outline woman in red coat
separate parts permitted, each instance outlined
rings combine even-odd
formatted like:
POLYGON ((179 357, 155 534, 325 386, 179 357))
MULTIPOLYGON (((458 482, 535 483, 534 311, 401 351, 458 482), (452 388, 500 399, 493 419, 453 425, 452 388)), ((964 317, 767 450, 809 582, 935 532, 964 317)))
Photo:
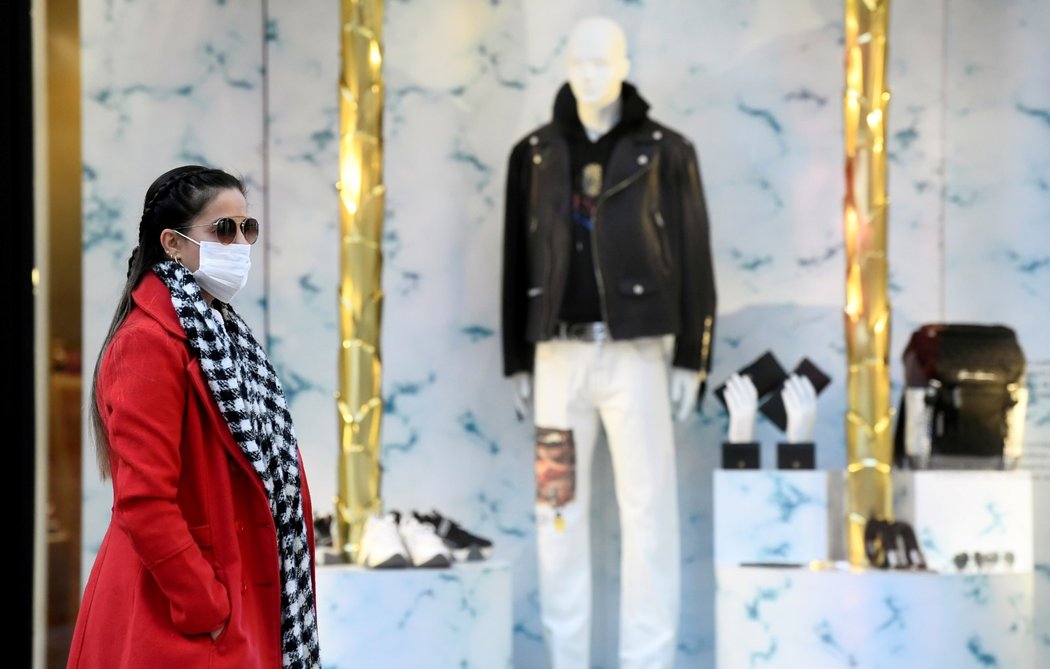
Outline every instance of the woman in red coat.
POLYGON ((278 378, 262 349, 228 302, 246 282, 251 248, 259 233, 259 222, 247 215, 244 183, 221 170, 186 165, 159 176, 147 192, 127 282, 95 370, 92 410, 100 468, 113 485, 112 519, 89 577, 73 638, 68 667, 82 669, 193 669, 199 667, 314 669, 320 667, 314 584, 313 540, 309 492, 291 420, 278 378))

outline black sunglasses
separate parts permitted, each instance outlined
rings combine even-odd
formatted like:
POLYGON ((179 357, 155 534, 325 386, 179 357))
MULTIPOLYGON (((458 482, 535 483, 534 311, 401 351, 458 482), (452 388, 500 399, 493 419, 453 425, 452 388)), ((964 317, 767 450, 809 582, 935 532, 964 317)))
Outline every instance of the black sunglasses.
POLYGON ((218 241, 224 245, 228 245, 236 239, 238 226, 248 244, 254 244, 259 236, 260 224, 257 219, 250 217, 221 217, 211 223, 181 227, 180 230, 203 227, 213 228, 218 241))

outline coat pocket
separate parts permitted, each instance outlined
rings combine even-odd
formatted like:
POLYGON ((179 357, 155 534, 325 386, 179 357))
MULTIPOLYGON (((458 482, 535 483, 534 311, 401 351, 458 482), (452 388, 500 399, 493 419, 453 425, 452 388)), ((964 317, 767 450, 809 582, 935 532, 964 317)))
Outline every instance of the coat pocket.
POLYGON ((545 504, 557 509, 575 500, 576 484, 576 448, 571 430, 566 430, 537 427, 536 436, 535 472, 537 485, 536 500, 537 504, 545 504))

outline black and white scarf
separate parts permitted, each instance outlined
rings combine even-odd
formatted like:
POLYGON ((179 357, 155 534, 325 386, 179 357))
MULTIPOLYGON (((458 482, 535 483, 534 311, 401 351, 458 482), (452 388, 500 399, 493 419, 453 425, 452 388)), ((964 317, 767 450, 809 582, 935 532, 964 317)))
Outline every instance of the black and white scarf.
POLYGON ((281 640, 284 669, 320 669, 319 644, 311 576, 311 560, 302 503, 297 443, 291 418, 280 382, 264 351, 254 338, 246 324, 229 305, 219 303, 226 325, 206 302, 198 285, 188 270, 173 260, 156 264, 154 271, 169 288, 173 305, 188 338, 191 350, 197 355, 209 387, 235 439, 252 464, 267 493, 277 532, 281 572, 281 640))

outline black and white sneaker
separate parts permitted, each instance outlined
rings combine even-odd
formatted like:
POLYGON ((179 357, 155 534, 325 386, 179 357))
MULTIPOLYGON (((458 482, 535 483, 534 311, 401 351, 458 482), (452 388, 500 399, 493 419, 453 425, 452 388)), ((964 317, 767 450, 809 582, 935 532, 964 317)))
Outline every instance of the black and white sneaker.
POLYGON ((428 514, 413 513, 420 522, 433 526, 436 534, 441 537, 455 559, 460 562, 481 560, 489 558, 493 551, 493 543, 488 539, 468 532, 457 523, 435 510, 428 514))
POLYGON ((380 569, 403 568, 411 564, 408 551, 399 533, 397 519, 395 515, 391 513, 370 515, 366 521, 362 534, 360 549, 356 557, 357 564, 372 569, 380 569))
POLYGON ((420 521, 415 515, 403 515, 396 512, 392 512, 396 519, 399 533, 408 551, 412 566, 422 568, 445 568, 450 567, 453 559, 449 549, 440 537, 435 534, 434 529, 431 525, 420 521))

